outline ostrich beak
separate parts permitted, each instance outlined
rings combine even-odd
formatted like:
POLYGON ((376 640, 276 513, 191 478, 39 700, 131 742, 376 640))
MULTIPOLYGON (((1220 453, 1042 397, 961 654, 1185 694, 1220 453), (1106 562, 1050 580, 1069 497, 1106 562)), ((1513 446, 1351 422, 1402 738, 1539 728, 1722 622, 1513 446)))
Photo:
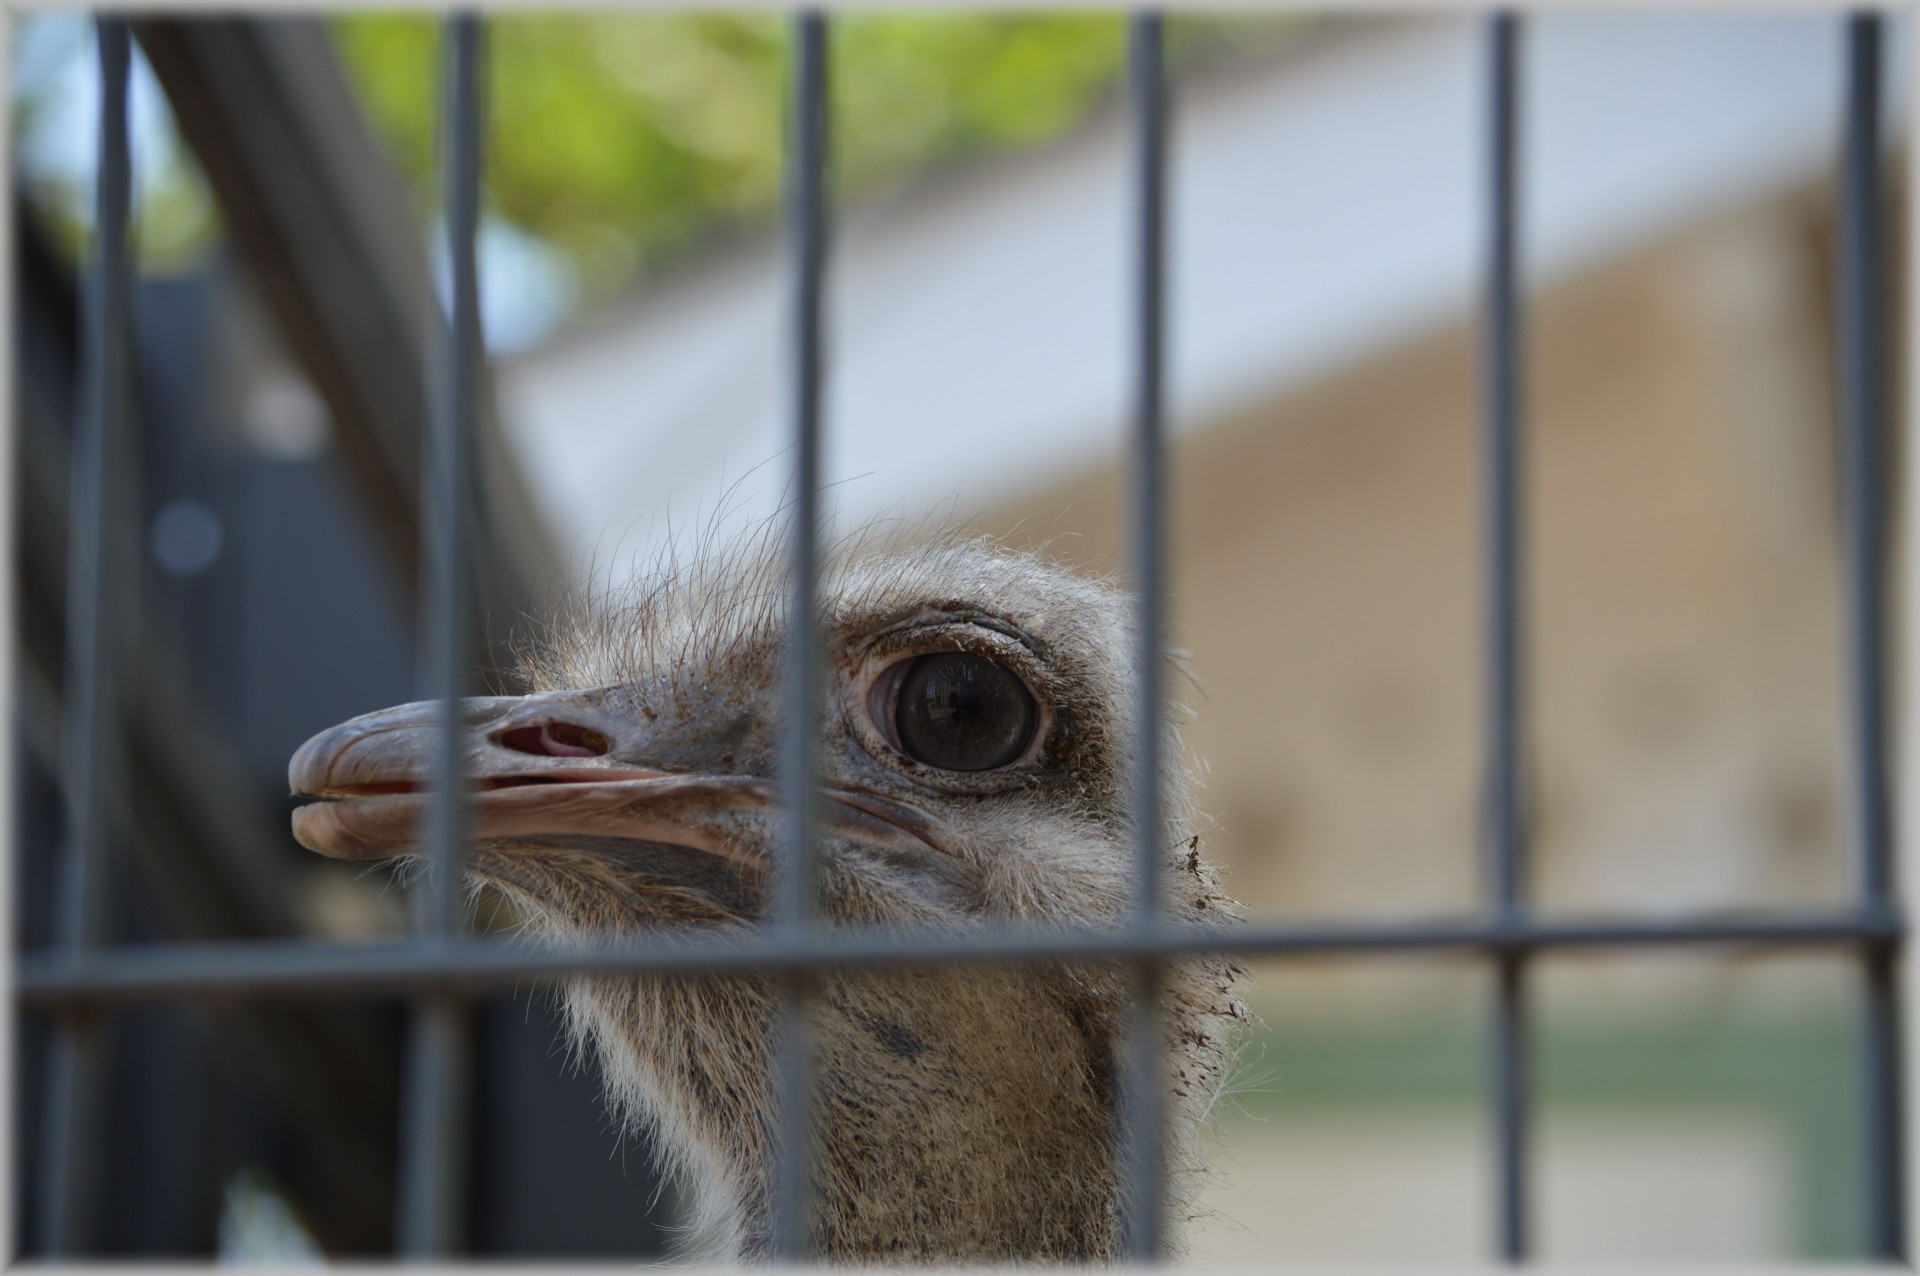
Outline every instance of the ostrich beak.
MULTIPOLYGON (((470 786, 469 833, 474 840, 583 836, 677 845, 746 867, 763 868, 779 793, 769 777, 730 772, 746 728, 738 714, 679 716, 674 727, 652 722, 637 731, 635 714, 615 690, 598 689, 464 701, 461 764, 470 786)), ((367 714, 319 733, 298 749, 288 767, 292 793, 320 800, 293 811, 293 835, 307 848, 336 859, 367 860, 399 856, 415 850, 441 743, 441 705, 424 701, 367 714)), ((930 846, 914 812, 878 797, 827 789, 823 819, 861 835, 863 841, 926 853, 930 846)))

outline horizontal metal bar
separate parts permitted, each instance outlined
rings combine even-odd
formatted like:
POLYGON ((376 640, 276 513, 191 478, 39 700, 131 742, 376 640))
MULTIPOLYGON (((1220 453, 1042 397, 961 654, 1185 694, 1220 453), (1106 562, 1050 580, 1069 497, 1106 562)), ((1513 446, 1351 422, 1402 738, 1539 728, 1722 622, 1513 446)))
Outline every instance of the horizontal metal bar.
POLYGON ((286 941, 128 946, 69 955, 38 952, 21 956, 14 991, 21 1003, 42 1009, 78 1003, 299 993, 368 993, 402 995, 427 991, 474 991, 579 974, 737 974, 822 969, 1066 960, 1114 960, 1224 953, 1246 957, 1299 958, 1453 952, 1471 953, 1735 945, 1823 946, 1900 943, 1905 921, 1890 908, 1846 912, 1701 916, 1663 919, 1581 919, 1511 922, 1466 918, 1374 923, 1250 925, 1215 931, 1163 925, 1143 931, 1006 929, 971 935, 796 934, 775 927, 750 936, 663 935, 654 941, 534 948, 517 941, 461 936, 434 943, 349 945, 286 941))

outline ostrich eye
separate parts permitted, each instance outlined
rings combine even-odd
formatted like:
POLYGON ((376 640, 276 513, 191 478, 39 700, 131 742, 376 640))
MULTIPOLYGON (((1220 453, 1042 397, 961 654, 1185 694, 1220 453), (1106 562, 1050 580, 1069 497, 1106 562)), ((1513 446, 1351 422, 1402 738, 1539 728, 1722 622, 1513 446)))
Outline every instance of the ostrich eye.
POLYGON ((903 663, 882 682, 894 683, 892 735, 901 751, 922 764, 953 771, 983 771, 1005 766, 1019 759, 1032 740, 1039 714, 1032 694, 1016 674, 987 657, 966 651, 924 655, 903 663))

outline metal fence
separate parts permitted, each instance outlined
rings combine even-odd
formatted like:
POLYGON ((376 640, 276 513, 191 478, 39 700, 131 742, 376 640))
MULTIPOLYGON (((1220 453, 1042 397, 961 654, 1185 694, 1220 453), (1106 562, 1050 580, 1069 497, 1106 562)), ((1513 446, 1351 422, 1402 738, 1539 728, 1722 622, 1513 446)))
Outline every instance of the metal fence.
MULTIPOLYGON (((786 980, 776 1251, 802 1258, 806 1213, 806 1003, 809 978, 823 969, 1080 958, 1128 962, 1138 974, 1121 1065, 1121 1154, 1134 1170, 1124 1215, 1127 1253, 1145 1261, 1162 1253, 1158 976, 1164 962, 1201 951, 1279 957, 1464 951, 1485 957, 1492 991, 1487 1104, 1493 1139, 1498 1257, 1515 1262, 1530 1252, 1528 973, 1543 952, 1760 945, 1838 949, 1858 958, 1868 1251, 1877 1259, 1904 1260, 1900 1039, 1895 980, 1905 929, 1893 892, 1888 781, 1884 467, 1888 446, 1882 159, 1882 18, 1870 12, 1846 16, 1844 134, 1837 199, 1835 331, 1844 514, 1848 831, 1859 880, 1852 908, 1765 916, 1582 920, 1541 917, 1529 909, 1524 606, 1524 373, 1519 148, 1525 23, 1508 12, 1486 25, 1483 385, 1485 910, 1477 918, 1310 926, 1253 923, 1218 932, 1180 928, 1159 916, 1160 729, 1165 554, 1167 77, 1161 14, 1131 19, 1132 188, 1134 280, 1131 589, 1137 613, 1140 739, 1132 788, 1137 880, 1129 923, 1113 933, 1011 930, 987 936, 882 938, 826 933, 810 916, 820 635, 803 623, 790 636, 782 783, 787 815, 784 862, 770 921, 752 937, 524 950, 460 932, 456 890, 464 819, 455 706, 475 657, 464 547, 475 512, 472 426, 482 364, 475 245, 484 121, 482 20, 468 13, 448 19, 443 96, 450 301, 426 458, 427 665, 446 720, 427 842, 438 870, 418 899, 409 942, 352 949, 303 941, 103 947, 99 900, 112 849, 97 813, 120 764, 115 704, 124 680, 110 568, 132 452, 128 421, 129 305, 127 92, 130 36, 124 18, 98 18, 102 126, 96 221, 85 308, 83 405, 74 454, 65 722, 68 829, 56 946, 24 955, 15 981, 17 1004, 58 1024, 44 1130, 44 1239, 52 1254, 85 1253, 81 1209, 104 1147, 86 1098, 100 1065, 99 1012, 120 1003, 324 993, 412 998, 398 1218, 401 1251, 419 1256, 451 1252, 460 1228, 465 1040, 469 999, 485 989, 579 973, 765 972, 786 980)), ((791 615, 816 615, 827 244, 828 18, 810 11, 793 19, 787 214, 792 276, 791 406, 795 451, 791 615)))

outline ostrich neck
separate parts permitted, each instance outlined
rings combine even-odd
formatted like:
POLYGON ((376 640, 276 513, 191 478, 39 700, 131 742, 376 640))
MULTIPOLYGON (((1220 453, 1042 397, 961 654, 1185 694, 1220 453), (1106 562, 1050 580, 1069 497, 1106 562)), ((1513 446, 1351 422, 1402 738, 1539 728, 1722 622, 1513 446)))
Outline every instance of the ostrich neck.
MULTIPOLYGON (((1113 1256, 1111 1017, 1089 1002, 1085 984, 1054 973, 929 971, 835 974, 821 987, 810 1005, 815 1159, 810 1208, 812 1249, 826 1259, 1099 1259, 1113 1256)), ((628 1100, 650 1118, 689 1191, 697 1225, 713 1244, 745 1258, 767 1258, 771 1210, 770 989, 747 981, 712 980, 695 990, 661 985, 621 1037, 635 1084, 628 1100)))

